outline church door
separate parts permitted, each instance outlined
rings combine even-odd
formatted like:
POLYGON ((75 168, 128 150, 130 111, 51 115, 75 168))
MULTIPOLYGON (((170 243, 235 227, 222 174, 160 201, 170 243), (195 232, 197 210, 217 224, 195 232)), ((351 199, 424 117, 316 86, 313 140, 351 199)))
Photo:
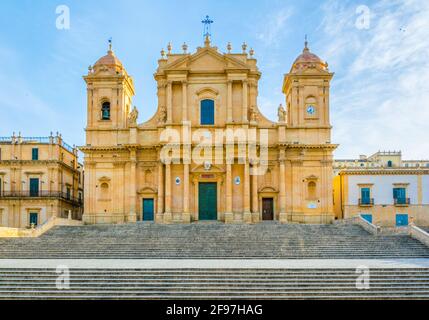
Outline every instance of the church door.
POLYGON ((273 198, 263 198, 262 201, 262 220, 273 220, 274 218, 273 202, 273 198))
POLYGON ((143 221, 153 221, 154 219, 154 200, 152 199, 143 199, 143 221))
POLYGON ((217 183, 199 183, 199 195, 198 200, 199 200, 198 204, 199 208, 199 220, 217 220, 217 183))
POLYGON ((31 227, 31 225, 37 226, 38 224, 38 213, 32 213, 34 212, 30 213, 30 216, 29 221, 30 219, 29 223, 31 227))

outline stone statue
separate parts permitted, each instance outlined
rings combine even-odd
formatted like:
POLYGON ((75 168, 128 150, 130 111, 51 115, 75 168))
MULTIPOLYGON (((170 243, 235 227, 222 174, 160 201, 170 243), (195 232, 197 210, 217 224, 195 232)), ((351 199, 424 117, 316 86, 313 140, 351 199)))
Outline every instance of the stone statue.
POLYGON ((258 120, 258 116, 256 110, 256 109, 253 105, 250 109, 250 121, 253 122, 257 122, 258 120))
POLYGON ((286 112, 281 103, 278 108, 278 121, 281 122, 285 122, 286 120, 286 112))
POLYGON ((160 124, 164 124, 166 122, 167 118, 167 114, 166 110, 164 106, 161 106, 160 108, 160 112, 158 120, 159 125, 160 124))
POLYGON ((135 105, 134 107, 130 113, 128 118, 129 120, 129 124, 132 125, 136 125, 137 123, 138 113, 138 111, 135 105))

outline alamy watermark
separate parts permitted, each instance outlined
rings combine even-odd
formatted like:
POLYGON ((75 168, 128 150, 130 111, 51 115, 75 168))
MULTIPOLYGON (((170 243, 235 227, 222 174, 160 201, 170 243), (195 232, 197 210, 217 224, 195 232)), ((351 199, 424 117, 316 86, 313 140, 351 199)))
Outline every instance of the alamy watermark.
POLYGON ((204 165, 206 169, 213 165, 233 164, 236 160, 238 164, 244 164, 248 161, 250 165, 250 175, 264 175, 268 168, 268 129, 245 128, 223 129, 220 128, 211 130, 200 128, 192 132, 190 122, 183 122, 182 129, 167 128, 162 131, 160 137, 160 141, 163 145, 160 154, 160 159, 163 164, 187 164, 194 163, 198 165, 204 165))
POLYGON ((55 281, 57 290, 66 290, 70 289, 70 272, 68 266, 63 265, 59 265, 56 269, 56 273, 59 274, 55 281))
POLYGON ((360 30, 366 29, 364 30, 366 30, 370 28, 371 18, 371 12, 368 6, 365 5, 361 5, 357 7, 355 12, 358 16, 355 22, 355 27, 360 30))
POLYGON ((56 21, 56 28, 59 30, 69 30, 70 28, 70 8, 66 5, 58 5, 56 8, 55 12, 57 16, 56 21))

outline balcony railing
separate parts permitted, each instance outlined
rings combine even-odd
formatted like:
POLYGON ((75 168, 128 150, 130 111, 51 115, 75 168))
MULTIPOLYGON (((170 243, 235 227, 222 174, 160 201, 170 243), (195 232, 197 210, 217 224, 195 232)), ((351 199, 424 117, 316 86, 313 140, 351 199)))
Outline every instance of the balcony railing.
POLYGON ((0 192, 0 199, 5 198, 13 199, 26 198, 54 198, 72 202, 75 205, 82 206, 83 202, 81 198, 72 197, 71 195, 65 192, 55 191, 29 190, 31 191, 4 191, 0 192))
POLYGON ((394 204, 398 206, 406 206, 410 204, 410 198, 394 198, 394 204))
POLYGON ((359 201, 359 206, 373 206, 374 204, 374 198, 360 198, 359 201))

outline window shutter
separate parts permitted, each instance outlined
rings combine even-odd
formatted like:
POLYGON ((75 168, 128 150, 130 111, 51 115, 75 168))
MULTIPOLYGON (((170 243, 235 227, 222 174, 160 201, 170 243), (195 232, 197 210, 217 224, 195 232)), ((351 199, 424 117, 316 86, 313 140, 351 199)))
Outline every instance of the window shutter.
POLYGON ((212 100, 202 100, 201 102, 200 115, 201 125, 214 125, 214 101, 212 100))

